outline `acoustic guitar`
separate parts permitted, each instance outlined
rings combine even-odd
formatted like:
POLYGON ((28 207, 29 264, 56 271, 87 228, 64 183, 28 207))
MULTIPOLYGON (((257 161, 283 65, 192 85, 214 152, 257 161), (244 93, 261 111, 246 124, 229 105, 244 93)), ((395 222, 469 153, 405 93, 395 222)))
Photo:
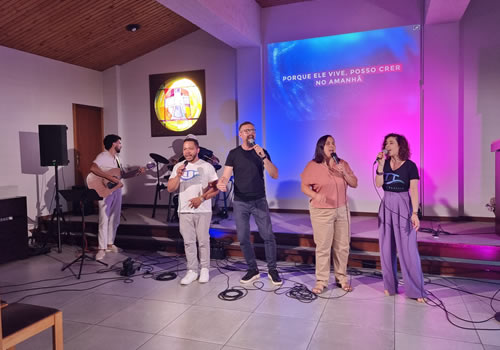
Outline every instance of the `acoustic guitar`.
MULTIPOLYGON (((112 182, 105 178, 98 176, 91 172, 86 176, 87 187, 96 191, 100 197, 105 198, 115 191, 123 186, 123 184, 112 182)), ((139 173, 139 168, 133 170, 122 174, 120 168, 114 168, 105 172, 105 173, 117 179, 117 182, 123 178, 129 178, 134 176, 139 173)), ((155 167, 155 163, 151 162, 145 165, 146 171, 155 167)))

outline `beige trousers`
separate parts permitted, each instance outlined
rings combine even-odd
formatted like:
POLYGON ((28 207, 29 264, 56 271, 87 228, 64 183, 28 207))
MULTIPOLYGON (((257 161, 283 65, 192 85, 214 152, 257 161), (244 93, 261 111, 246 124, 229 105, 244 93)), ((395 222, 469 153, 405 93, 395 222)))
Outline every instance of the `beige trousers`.
POLYGON ((350 245, 350 213, 346 206, 334 209, 328 208, 322 209, 314 208, 310 205, 309 207, 314 239, 316 246, 316 277, 317 283, 327 287, 330 275, 330 265, 331 251, 333 247, 334 274, 339 283, 343 285, 348 282, 347 271, 347 267, 350 245))

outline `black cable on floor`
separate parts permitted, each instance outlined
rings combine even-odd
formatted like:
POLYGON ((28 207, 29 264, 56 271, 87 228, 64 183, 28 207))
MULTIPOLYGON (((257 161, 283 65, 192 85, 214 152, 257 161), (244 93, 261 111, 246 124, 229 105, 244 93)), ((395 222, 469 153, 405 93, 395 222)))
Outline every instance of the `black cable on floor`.
POLYGON ((294 285, 291 287, 283 287, 273 292, 278 295, 284 294, 288 297, 296 300, 303 303, 310 303, 317 299, 319 296, 315 294, 308 288, 303 283, 294 282, 294 285))
MULTIPOLYGON (((493 331, 500 331, 499 327, 495 329, 491 328, 464 327, 457 324, 451 320, 450 316, 454 317, 454 318, 463 322, 469 323, 474 325, 487 322, 495 318, 495 316, 493 316, 484 320, 476 321, 472 320, 468 320, 458 316, 447 309, 442 301, 430 291, 426 291, 431 297, 427 299, 426 304, 432 306, 437 307, 444 311, 447 319, 449 323, 458 328, 466 330, 470 330, 493 331), (437 299, 432 301, 432 298, 437 299)), ((493 297, 499 292, 498 290, 493 297)))
MULTIPOLYGON (((226 264, 226 266, 220 266, 218 260, 216 260, 216 267, 218 271, 226 277, 227 288, 222 291, 218 294, 218 298, 225 301, 235 301, 241 299, 247 295, 249 291, 245 287, 239 286, 235 286, 230 288, 229 283, 230 279, 229 275, 222 270, 225 269, 235 271, 244 271, 231 266, 226 264)), ((227 258, 226 261, 227 263, 227 258)))
MULTIPOLYGON (((165 272, 166 268, 156 272, 153 272, 153 264, 149 265, 146 265, 133 259, 134 263, 139 263, 137 270, 138 272, 141 268, 146 270, 142 273, 135 273, 131 276, 125 277, 107 277, 75 282, 67 284, 28 288, 8 291, 3 291, 1 289, 24 286, 36 283, 48 282, 67 279, 73 277, 71 275, 28 282, 20 284, 15 284, 0 286, 0 294, 5 295, 40 290, 57 289, 45 292, 36 293, 27 295, 16 301, 16 303, 30 297, 67 291, 84 291, 94 289, 111 282, 120 281, 124 283, 133 283, 133 277, 154 278, 158 275, 172 272, 165 272), (105 282, 88 288, 78 289, 59 289, 61 288, 74 286, 99 281, 107 281, 105 282)), ((101 274, 109 272, 117 272, 121 269, 116 266, 124 262, 123 261, 119 261, 107 268, 88 273, 82 273, 82 275, 101 274)), ((174 257, 173 261, 176 265, 177 271, 179 271, 178 267, 181 263, 174 257)), ((56 260, 60 261, 57 257, 56 260)))

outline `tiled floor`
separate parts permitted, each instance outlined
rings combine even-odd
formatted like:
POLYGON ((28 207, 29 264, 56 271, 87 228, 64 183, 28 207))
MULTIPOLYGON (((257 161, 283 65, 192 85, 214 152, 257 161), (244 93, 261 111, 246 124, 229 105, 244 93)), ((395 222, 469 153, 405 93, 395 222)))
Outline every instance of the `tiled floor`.
MULTIPOLYGON (((118 254, 108 253, 104 260, 118 268, 127 256, 145 263, 137 275, 126 281, 115 271, 102 272, 100 264, 85 262, 83 279, 77 280, 68 269, 61 273, 61 268, 78 254, 76 247, 64 246, 63 253, 52 252, 46 255, 0 265, 0 297, 12 304, 25 296, 24 302, 60 308, 63 312, 65 349, 71 350, 94 349, 114 350, 205 349, 344 349, 475 349, 500 350, 500 323, 494 320, 474 324, 466 321, 487 319, 495 315, 488 300, 500 287, 500 283, 433 276, 425 287, 439 297, 449 311, 463 319, 451 318, 457 327, 447 321, 445 313, 436 306, 419 304, 401 294, 394 297, 384 297, 382 281, 372 270, 352 271, 353 292, 345 294, 333 285, 320 298, 309 303, 302 303, 285 295, 296 281, 312 287, 315 280, 312 267, 297 267, 281 262, 282 277, 287 279, 283 287, 278 289, 270 284, 262 262, 260 290, 252 286, 245 298, 235 301, 220 300, 218 294, 228 286, 238 286, 242 272, 215 268, 216 264, 223 265, 228 263, 212 261, 211 280, 208 284, 194 283, 188 286, 180 286, 178 278, 172 281, 157 281, 141 274, 149 270, 156 272, 163 270, 184 273, 184 259, 158 253, 126 252, 118 254), (474 295, 448 288, 463 289, 480 295, 474 295), (459 327, 473 328, 468 330, 459 327)), ((19 345, 18 350, 34 349, 38 350, 51 349, 51 336, 49 330, 19 345)), ((245 266, 233 259, 230 264, 237 267, 245 266)), ((500 311, 500 301, 494 301, 493 307, 500 311)), ((500 300, 500 292, 495 299, 500 300)))

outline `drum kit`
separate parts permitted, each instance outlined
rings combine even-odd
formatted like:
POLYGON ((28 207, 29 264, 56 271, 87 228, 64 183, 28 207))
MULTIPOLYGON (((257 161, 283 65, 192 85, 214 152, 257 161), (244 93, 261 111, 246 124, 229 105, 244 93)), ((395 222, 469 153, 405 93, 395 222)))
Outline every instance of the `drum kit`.
MULTIPOLYGON (((165 184, 161 182, 160 175, 160 164, 166 165, 168 170, 167 175, 163 176, 163 179, 168 181, 172 173, 173 167, 179 162, 184 161, 184 155, 178 158, 174 156, 168 159, 159 154, 153 153, 148 154, 156 164, 156 175, 157 179, 156 188, 153 207, 152 218, 155 217, 158 200, 161 200, 161 192, 166 189, 165 184)), ((214 155, 212 151, 200 146, 199 158, 206 161, 212 165, 217 172, 222 167, 218 158, 214 155)), ((175 201, 177 194, 169 193, 169 198, 167 214, 167 222, 172 222, 177 217, 177 213, 175 205, 175 201), (174 210, 171 216, 171 208, 175 209, 174 210)), ((225 209, 226 213, 227 209, 225 209)))

